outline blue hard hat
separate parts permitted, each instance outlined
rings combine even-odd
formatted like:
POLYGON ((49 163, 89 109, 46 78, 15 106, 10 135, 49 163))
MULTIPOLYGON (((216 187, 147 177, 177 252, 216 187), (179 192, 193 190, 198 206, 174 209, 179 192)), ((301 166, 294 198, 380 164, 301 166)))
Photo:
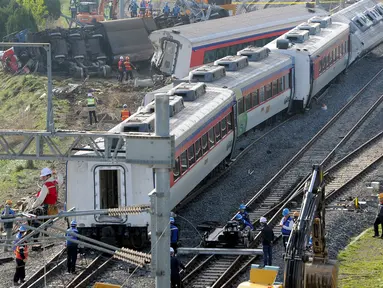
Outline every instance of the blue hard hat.
POLYGON ((172 217, 170 217, 170 223, 174 223, 175 221, 176 220, 172 217))
POLYGON ((282 214, 283 216, 287 216, 290 212, 288 208, 284 208, 282 214))
POLYGON ((22 232, 28 231, 27 230, 24 226, 20 226, 19 231, 22 232))
POLYGON ((236 216, 236 220, 241 220, 243 218, 241 214, 237 214, 236 216))
POLYGON ((240 210, 245 210, 246 209, 246 205, 245 204, 241 204, 239 207, 240 210))
POLYGON ((71 221, 71 226, 76 226, 77 224, 78 223, 74 220, 71 221))

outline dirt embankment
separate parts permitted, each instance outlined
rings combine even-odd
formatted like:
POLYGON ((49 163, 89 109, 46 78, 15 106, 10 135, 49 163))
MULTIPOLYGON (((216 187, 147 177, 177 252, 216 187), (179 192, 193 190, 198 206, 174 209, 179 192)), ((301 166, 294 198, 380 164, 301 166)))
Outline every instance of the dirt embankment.
MULTIPOLYGON (((114 79, 109 80, 101 79, 88 79, 85 83, 68 78, 55 78, 53 82, 54 96, 54 116, 56 129, 89 130, 97 130, 101 131, 108 130, 120 122, 120 111, 123 104, 127 104, 130 111, 135 112, 145 94, 153 88, 134 88, 124 84, 120 84, 114 79), (97 115, 100 122, 96 125, 90 126, 87 113, 84 108, 87 94, 91 90, 97 101, 97 115)), ((2 80, 0 84, 0 129, 44 130, 46 123, 47 97, 47 78, 43 76, 27 75, 13 76, 0 71, 0 76, 2 80)), ((13 199, 14 204, 22 198, 35 193, 39 190, 38 186, 40 169, 45 166, 55 168, 61 173, 65 173, 65 163, 56 161, 51 162, 43 161, 30 161, 18 160, 14 161, 0 160, 0 208, 6 199, 13 199)), ((22 139, 14 137, 11 143, 13 147, 19 147, 22 139)), ((60 188, 61 199, 64 199, 65 186, 60 188)))

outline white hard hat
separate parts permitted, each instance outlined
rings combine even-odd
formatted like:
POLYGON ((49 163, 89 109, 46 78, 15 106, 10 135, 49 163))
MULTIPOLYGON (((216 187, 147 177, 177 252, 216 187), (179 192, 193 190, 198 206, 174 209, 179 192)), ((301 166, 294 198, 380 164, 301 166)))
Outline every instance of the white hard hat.
POLYGON ((47 176, 47 175, 51 175, 52 173, 51 169, 50 169, 46 167, 47 168, 43 168, 41 171, 40 177, 47 176))
POLYGON ((174 250, 171 246, 170 249, 170 253, 174 253, 174 250))
POLYGON ((265 217, 261 217, 260 219, 260 223, 267 223, 267 219, 265 217))
POLYGON ((123 56, 120 56, 120 60, 123 60, 124 59, 123 56))
POLYGON ((88 93, 88 97, 93 97, 92 93, 88 93))

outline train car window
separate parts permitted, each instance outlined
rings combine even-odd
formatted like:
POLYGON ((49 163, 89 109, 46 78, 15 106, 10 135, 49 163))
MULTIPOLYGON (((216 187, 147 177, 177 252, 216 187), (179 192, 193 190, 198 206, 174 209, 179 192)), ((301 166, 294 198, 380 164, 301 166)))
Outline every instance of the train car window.
POLYGON ((228 49, 228 55, 235 55, 237 53, 236 46, 237 45, 231 45, 233 46, 229 46, 228 49))
POLYGON ((265 98, 266 100, 272 97, 271 83, 267 84, 265 86, 265 98))
POLYGON ((180 174, 180 159, 178 156, 175 160, 175 167, 173 169, 173 173, 174 181, 179 178, 180 174))
POLYGON ((195 143, 195 151, 196 161, 200 158, 202 157, 202 152, 201 139, 198 139, 195 143))
POLYGON ((261 87, 259 90, 259 99, 260 103, 264 102, 265 101, 264 88, 265 87, 261 87))
POLYGON ((238 115, 242 114, 244 111, 244 103, 243 98, 239 98, 241 99, 238 99, 237 103, 238 115))
POLYGON ((185 173, 188 168, 188 161, 187 156, 187 152, 186 150, 180 155, 181 167, 181 171, 182 175, 185 173))
POLYGON ((289 89, 290 87, 290 79, 289 79, 291 74, 290 73, 284 76, 284 84, 285 90, 289 89))
POLYGON ((220 123, 217 123, 214 128, 215 132, 215 141, 216 143, 220 141, 221 138, 220 123))
POLYGON ((265 44, 265 39, 258 39, 260 40, 256 40, 256 47, 263 47, 266 43, 265 44))
POLYGON ((99 204, 100 209, 119 208, 120 188, 120 175, 119 170, 99 170, 99 184, 100 206, 99 204))
POLYGON ((259 103, 259 91, 258 89, 256 90, 255 91, 251 93, 252 97, 252 103, 253 107, 258 105, 259 103))
POLYGON ((207 153, 208 149, 209 151, 208 140, 208 133, 207 133, 203 135, 201 139, 202 139, 202 146, 203 154, 207 153))
POLYGON ((274 96, 278 94, 279 93, 278 88, 278 80, 276 79, 277 80, 273 80, 272 83, 272 96, 274 96))
POLYGON ((245 111, 246 111, 252 108, 251 97, 251 93, 245 96, 245 111))
POLYGON ((217 51, 216 59, 219 59, 224 57, 228 55, 229 55, 228 52, 229 48, 228 50, 228 47, 224 47, 222 48, 218 48, 217 51))
POLYGON ((283 77, 282 77, 278 79, 278 85, 277 83, 278 87, 278 93, 282 93, 280 92, 284 91, 283 86, 283 79, 282 81, 283 77))
POLYGON ((227 134, 227 128, 226 117, 222 119, 221 122, 221 133, 222 137, 227 134))
POLYGON ((327 62, 326 63, 328 68, 331 64, 330 57, 330 53, 328 56, 327 54, 327 62))
POLYGON ((188 159, 189 166, 192 166, 195 162, 195 156, 194 145, 193 145, 189 147, 187 151, 188 159))
POLYGON ((230 114, 226 116, 227 122, 227 127, 228 131, 232 130, 232 121, 231 116, 232 118, 232 113, 230 113, 230 114))
POLYGON ((214 127, 210 129, 208 133, 209 143, 209 148, 212 148, 213 147, 215 143, 214 138, 215 140, 214 133, 214 127))
POLYGON ((206 51, 204 55, 204 62, 203 62, 204 64, 214 62, 217 58, 216 56, 217 52, 216 50, 212 50, 210 51, 206 51))

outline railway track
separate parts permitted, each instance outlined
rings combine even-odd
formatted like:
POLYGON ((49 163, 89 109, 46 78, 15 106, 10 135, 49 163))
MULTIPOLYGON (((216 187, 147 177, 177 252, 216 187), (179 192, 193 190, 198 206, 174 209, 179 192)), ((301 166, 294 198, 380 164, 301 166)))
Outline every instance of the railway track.
MULTIPOLYGON (((382 68, 371 80, 356 93, 353 97, 310 141, 254 196, 247 204, 251 221, 254 223, 255 227, 259 227, 259 217, 265 216, 270 219, 272 227, 277 224, 276 219, 281 219, 280 212, 275 212, 289 205, 285 201, 302 189, 304 184, 308 177, 306 172, 311 170, 312 165, 320 163, 325 167, 339 149, 381 103, 383 99, 383 94, 368 108, 362 106, 360 102, 366 99, 360 97, 376 78, 382 74, 383 70, 382 68), (358 120, 355 114, 356 108, 359 113, 364 113, 362 117, 358 120), (335 139, 340 135, 345 135, 339 143, 335 139)), ((240 256, 236 258, 223 274, 215 267, 227 262, 227 256, 212 255, 207 259, 200 261, 203 256, 197 255, 187 264, 187 269, 189 273, 183 277, 183 283, 185 287, 228 287, 232 280, 232 276, 246 267, 252 262, 254 257, 246 256, 240 256)), ((257 247, 261 241, 259 232, 252 242, 250 247, 257 247)), ((279 236, 279 231, 275 231, 277 236, 279 236)))
POLYGON ((41 268, 20 286, 22 288, 56 287, 76 288, 87 287, 87 284, 91 282, 97 274, 102 272, 107 266, 111 258, 110 258, 105 261, 106 257, 102 254, 98 254, 94 257, 78 259, 77 266, 80 266, 79 263, 85 260, 91 263, 87 263, 84 269, 77 269, 79 274, 69 274, 65 273, 67 268, 66 250, 66 248, 64 248, 49 261, 46 265, 41 268))

